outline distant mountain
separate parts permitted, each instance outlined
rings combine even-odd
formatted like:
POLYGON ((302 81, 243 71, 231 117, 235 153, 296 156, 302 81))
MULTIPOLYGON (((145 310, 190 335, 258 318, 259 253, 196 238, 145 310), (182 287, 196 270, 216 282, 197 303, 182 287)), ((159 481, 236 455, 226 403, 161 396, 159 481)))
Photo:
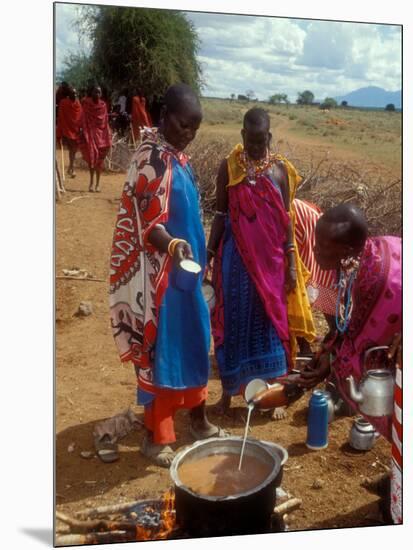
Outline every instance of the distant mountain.
POLYGON ((379 87, 372 86, 368 87, 365 87, 351 92, 343 96, 337 97, 335 98, 339 105, 343 101, 347 101, 349 106, 362 107, 383 108, 388 104, 393 103, 397 109, 401 108, 401 90, 394 92, 389 92, 379 87))

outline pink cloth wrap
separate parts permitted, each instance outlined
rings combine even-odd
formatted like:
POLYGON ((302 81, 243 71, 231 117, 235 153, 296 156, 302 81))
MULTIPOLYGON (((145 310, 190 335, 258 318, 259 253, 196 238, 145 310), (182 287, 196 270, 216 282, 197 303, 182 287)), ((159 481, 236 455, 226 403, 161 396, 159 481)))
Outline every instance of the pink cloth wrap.
MULTIPOLYGON (((351 373, 358 384, 364 373, 364 354, 367 349, 375 346, 390 345, 395 334, 401 331, 401 239, 397 237, 376 237, 367 240, 361 260, 358 275, 354 286, 353 297, 354 307, 349 327, 339 348, 335 350, 336 358, 333 365, 341 393, 353 408, 358 408, 356 403, 350 399, 347 378, 351 373)), ((391 441, 391 417, 370 417, 366 417, 384 437, 391 441)))
MULTIPOLYGON (((285 210, 280 192, 274 186, 267 176, 261 174, 258 178, 254 187, 244 182, 228 188, 229 200, 229 212, 231 227, 239 253, 262 301, 266 312, 277 332, 286 350, 288 358, 290 354, 289 336, 285 282, 285 255, 283 246, 286 240, 286 234, 289 218, 285 210)), ((224 324, 222 286, 220 279, 220 266, 222 251, 222 241, 221 241, 214 266, 214 285, 217 293, 216 300, 216 305, 213 312, 213 333, 216 347, 224 342, 224 324)))

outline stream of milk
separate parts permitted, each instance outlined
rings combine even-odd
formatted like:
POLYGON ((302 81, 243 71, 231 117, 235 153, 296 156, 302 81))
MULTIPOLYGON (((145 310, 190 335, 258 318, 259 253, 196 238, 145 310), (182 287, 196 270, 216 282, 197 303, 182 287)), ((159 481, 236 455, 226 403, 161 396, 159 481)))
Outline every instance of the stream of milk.
POLYGON ((240 471, 242 466, 242 462, 246 441, 246 440, 249 428, 250 418, 252 411, 254 407, 254 405, 252 402, 248 404, 248 413, 247 418, 244 435, 241 451, 240 455, 240 459, 238 467, 239 472, 240 471))

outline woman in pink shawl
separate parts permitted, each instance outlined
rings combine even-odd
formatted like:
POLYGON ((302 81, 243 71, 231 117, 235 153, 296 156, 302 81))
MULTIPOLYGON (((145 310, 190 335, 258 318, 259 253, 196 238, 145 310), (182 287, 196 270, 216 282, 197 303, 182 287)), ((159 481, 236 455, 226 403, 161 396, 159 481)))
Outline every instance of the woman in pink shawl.
MULTIPOLYGON (((242 132, 243 144, 238 144, 221 164, 217 179, 216 211, 208 244, 208 262, 214 257, 213 278, 216 295, 216 303, 211 317, 216 357, 223 390, 217 409, 228 412, 232 396, 242 394, 246 384, 255 378, 271 381, 286 374, 291 363, 290 320, 288 313, 288 293, 306 297, 300 262, 297 258, 290 202, 294 169, 286 159, 270 151, 270 120, 267 112, 259 108, 252 108, 245 114, 242 132)), ((297 307, 294 321, 302 326, 300 336, 312 325, 312 317, 305 325, 304 316, 297 307)), ((306 312, 311 315, 309 303, 306 312)))
POLYGON ((100 192, 100 176, 103 166, 104 161, 109 151, 111 144, 111 135, 109 125, 108 113, 106 103, 101 99, 102 93, 100 86, 93 86, 90 97, 86 97, 82 102, 82 108, 81 131, 79 141, 79 148, 85 161, 86 161, 89 167, 90 175, 89 192, 100 192), (96 173, 96 183, 94 190, 94 176, 96 173))
MULTIPOLYGON (((355 411, 359 405, 351 399, 347 379, 351 374, 358 383, 364 372, 364 354, 367 349, 378 346, 390 346, 401 331, 401 239, 397 237, 376 237, 368 238, 368 229, 366 220, 362 212, 356 207, 350 204, 341 204, 325 212, 317 222, 315 252, 316 261, 323 270, 336 269, 339 273, 336 319, 337 331, 331 340, 324 344, 324 351, 307 372, 303 372, 298 382, 303 387, 312 388, 331 373, 335 378, 340 394, 355 411)), ((390 416, 374 417, 363 415, 387 439, 394 442, 394 420, 390 416)), ((401 455, 401 448, 398 444, 398 451, 401 455)), ((400 516, 393 521, 400 522, 400 516)), ((397 406, 401 408, 401 401, 397 406)))

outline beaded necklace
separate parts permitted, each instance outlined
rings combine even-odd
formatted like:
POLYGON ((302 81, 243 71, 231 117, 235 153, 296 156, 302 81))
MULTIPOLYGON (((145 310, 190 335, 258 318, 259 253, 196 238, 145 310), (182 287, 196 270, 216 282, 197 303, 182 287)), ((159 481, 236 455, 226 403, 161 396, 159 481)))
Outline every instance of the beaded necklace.
POLYGON ((275 154, 270 152, 267 147, 265 156, 263 159, 257 160, 250 159, 246 151, 242 150, 238 155, 238 162, 241 167, 246 171, 247 176, 247 180, 250 185, 255 185, 257 176, 263 173, 274 163, 275 159, 275 154))
POLYGON ((353 302, 352 291, 354 282, 357 276, 360 262, 360 258, 350 258, 341 260, 341 266, 338 285, 338 293, 336 305, 336 311, 335 320, 338 331, 342 334, 347 330, 350 322, 353 308, 353 302))

